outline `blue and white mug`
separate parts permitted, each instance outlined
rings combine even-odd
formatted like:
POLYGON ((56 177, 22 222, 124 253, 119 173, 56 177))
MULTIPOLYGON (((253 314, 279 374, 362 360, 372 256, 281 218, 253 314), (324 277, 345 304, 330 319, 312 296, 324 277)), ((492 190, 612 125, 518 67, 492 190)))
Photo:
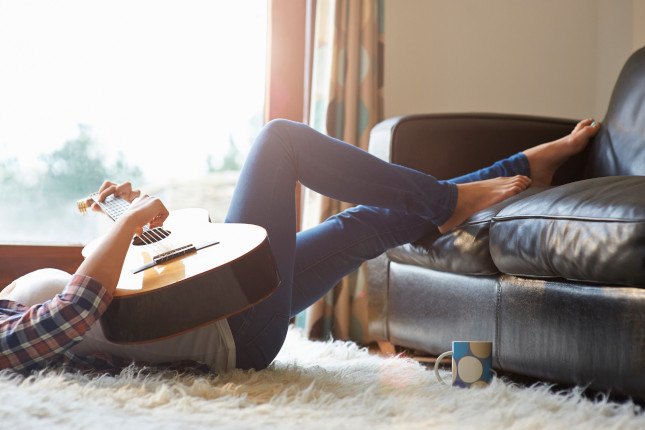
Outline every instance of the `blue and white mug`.
POLYGON ((434 369, 435 375, 439 382, 445 385, 448 385, 441 377, 438 370, 438 366, 442 359, 447 356, 452 355, 452 386, 465 388, 476 387, 487 387, 492 379, 492 342, 488 341, 452 341, 452 350, 445 352, 438 357, 435 363, 434 369))

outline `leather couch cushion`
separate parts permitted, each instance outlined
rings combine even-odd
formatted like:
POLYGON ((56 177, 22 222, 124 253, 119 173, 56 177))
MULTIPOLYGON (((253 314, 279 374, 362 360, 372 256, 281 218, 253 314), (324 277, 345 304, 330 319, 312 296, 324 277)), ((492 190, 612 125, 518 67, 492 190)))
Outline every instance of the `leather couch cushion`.
POLYGON ((501 272, 520 276, 537 277, 558 277, 576 281, 603 283, 613 285, 645 286, 645 176, 618 176, 588 179, 554 188, 516 202, 501 210, 493 219, 490 230, 490 247, 492 259, 501 272))
POLYGON ((436 270, 461 274, 476 275, 491 275, 499 272, 491 257, 489 249, 489 226, 492 219, 497 213, 510 204, 548 189, 547 187, 532 187, 527 190, 502 202, 476 213, 459 226, 443 235, 436 233, 430 234, 415 242, 398 247, 388 251, 389 258, 397 262, 426 267, 436 270))

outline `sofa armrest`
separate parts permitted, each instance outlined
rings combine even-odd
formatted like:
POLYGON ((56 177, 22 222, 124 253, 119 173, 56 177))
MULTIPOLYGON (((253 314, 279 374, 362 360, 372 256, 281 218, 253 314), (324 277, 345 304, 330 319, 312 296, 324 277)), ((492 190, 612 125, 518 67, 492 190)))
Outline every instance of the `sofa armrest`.
MULTIPOLYGON (((459 176, 489 165, 498 160, 538 144, 554 140, 570 133, 578 121, 573 120, 521 115, 474 113, 460 113, 458 114, 430 114, 414 115, 390 118, 376 125, 370 135, 369 151, 378 157, 392 163, 404 165, 433 175, 439 179, 447 179, 459 176)), ((560 168, 553 179, 555 184, 567 183, 581 178, 586 157, 586 152, 571 159, 560 168)))

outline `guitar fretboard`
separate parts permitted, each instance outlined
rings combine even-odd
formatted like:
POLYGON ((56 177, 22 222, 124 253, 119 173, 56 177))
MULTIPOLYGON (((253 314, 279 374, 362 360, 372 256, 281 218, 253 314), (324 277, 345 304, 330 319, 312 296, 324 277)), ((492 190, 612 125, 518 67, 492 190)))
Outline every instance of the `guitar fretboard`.
MULTIPOLYGON (((111 195, 106 198, 104 202, 98 202, 99 193, 92 193, 89 197, 97 203, 108 217, 114 221, 116 221, 128 210, 130 203, 125 199, 111 195)), ((162 232, 161 237, 153 237, 152 241, 155 242, 167 236, 169 234, 161 229, 151 229, 145 225, 143 228, 143 234, 149 233, 158 230, 162 232)), ((145 239, 145 235, 141 237, 145 239)))
POLYGON ((106 215, 114 221, 118 220, 129 207, 130 203, 122 198, 111 195, 106 198, 104 202, 98 202, 98 192, 90 196, 102 209, 106 215))

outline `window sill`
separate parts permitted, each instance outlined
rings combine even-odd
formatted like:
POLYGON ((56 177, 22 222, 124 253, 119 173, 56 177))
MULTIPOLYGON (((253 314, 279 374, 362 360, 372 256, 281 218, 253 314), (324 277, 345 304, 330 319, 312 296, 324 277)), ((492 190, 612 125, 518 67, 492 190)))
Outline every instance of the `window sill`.
POLYGON ((0 290, 17 278, 32 271, 42 268, 55 268, 73 273, 81 263, 83 259, 81 255, 82 245, 47 245, 13 244, 0 244, 0 290))

